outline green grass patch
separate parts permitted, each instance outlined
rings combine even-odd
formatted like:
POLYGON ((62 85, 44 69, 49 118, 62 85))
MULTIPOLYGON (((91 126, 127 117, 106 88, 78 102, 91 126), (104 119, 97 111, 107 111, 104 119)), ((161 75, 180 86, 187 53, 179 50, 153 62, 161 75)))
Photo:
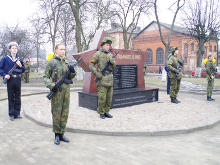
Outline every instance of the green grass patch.
POLYGON ((164 86, 165 87, 167 83, 165 82, 167 81, 162 81, 161 78, 161 76, 145 76, 145 83, 147 84, 159 86, 164 86))
MULTIPOLYGON (((161 76, 145 76, 145 83, 148 84, 159 86, 164 86, 165 88, 166 84, 166 80, 165 82, 161 80, 161 76)), ((207 79, 205 78, 184 78, 186 77, 182 78, 183 81, 187 81, 193 83, 205 86, 207 86, 207 79)), ((220 88, 220 79, 215 79, 214 87, 219 88, 220 88)))

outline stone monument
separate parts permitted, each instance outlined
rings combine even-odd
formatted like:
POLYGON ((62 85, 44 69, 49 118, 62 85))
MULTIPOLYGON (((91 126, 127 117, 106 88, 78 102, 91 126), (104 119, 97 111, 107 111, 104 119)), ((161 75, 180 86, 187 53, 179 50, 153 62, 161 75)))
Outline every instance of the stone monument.
MULTIPOLYGON (((115 58, 116 64, 116 68, 113 73, 114 77, 114 88, 111 108, 125 107, 144 103, 158 101, 158 88, 146 88, 145 85, 143 68, 146 60, 147 52, 121 49, 112 49, 113 53, 115 52, 119 52, 115 58)), ((93 55, 100 47, 101 42, 104 36, 107 36, 103 30, 99 30, 95 35, 92 43, 89 50, 72 56, 77 60, 82 57, 82 59, 79 64, 83 69, 85 73, 82 92, 78 92, 79 102, 79 106, 94 110, 96 110, 98 105, 98 101, 96 92, 97 90, 96 84, 94 80, 95 76, 91 72, 89 68, 89 63, 93 55)))

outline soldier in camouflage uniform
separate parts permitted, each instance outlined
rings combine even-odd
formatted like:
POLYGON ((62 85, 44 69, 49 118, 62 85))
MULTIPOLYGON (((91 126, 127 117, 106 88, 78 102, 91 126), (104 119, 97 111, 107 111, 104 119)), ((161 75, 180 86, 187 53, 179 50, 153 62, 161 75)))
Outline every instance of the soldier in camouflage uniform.
MULTIPOLYGON (((51 108, 53 123, 53 131, 55 134, 55 139, 54 143, 59 146, 60 142, 60 141, 69 142, 69 141, 64 135, 68 117, 69 111, 70 91, 70 85, 65 83, 63 83, 52 98, 51 101, 51 108)), ((69 68, 70 72, 68 79, 69 77, 70 81, 76 75, 75 71, 73 67, 68 66, 65 56, 65 46, 62 44, 58 44, 55 48, 55 55, 48 63, 45 70, 44 80, 46 87, 48 87, 51 91, 55 85, 56 82, 69 68)))
POLYGON ((105 117, 110 118, 112 118, 112 115, 109 114, 110 109, 112 100, 113 90, 113 73, 110 71, 106 71, 104 75, 100 72, 103 67, 108 63, 106 62, 110 62, 110 67, 113 71, 114 70, 116 65, 111 53, 109 52, 112 42, 112 41, 109 37, 105 37, 102 41, 100 50, 95 53, 92 58, 89 65, 92 72, 98 79, 97 85, 98 91, 97 90, 98 100, 98 106, 97 111, 100 116, 101 119, 105 119, 105 117), (97 65, 97 70, 95 66, 95 65, 97 65))
POLYGON ((170 57, 169 58, 168 62, 168 66, 167 66, 169 70, 170 84, 170 94, 171 102, 174 103, 180 103, 180 102, 177 98, 177 97, 179 90, 181 80, 182 76, 182 74, 183 60, 181 58, 177 57, 178 53, 178 48, 176 47, 171 47, 171 53, 172 53, 170 57))
POLYGON ((213 56, 211 54, 210 56, 209 54, 208 59, 206 66, 207 80, 208 81, 207 88, 207 101, 214 101, 214 99, 210 96, 212 96, 212 92, 214 84, 214 81, 216 69, 215 65, 212 60, 213 60, 213 56))
POLYGON ((26 71, 25 69, 24 77, 25 83, 29 83, 29 78, 30 70, 30 66, 29 61, 26 61, 24 67, 25 65, 26 71))

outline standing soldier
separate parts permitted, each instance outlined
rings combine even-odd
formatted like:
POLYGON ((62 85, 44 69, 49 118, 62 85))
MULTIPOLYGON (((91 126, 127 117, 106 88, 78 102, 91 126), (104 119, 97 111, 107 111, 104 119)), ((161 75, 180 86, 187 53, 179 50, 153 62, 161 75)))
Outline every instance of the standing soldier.
MULTIPOLYGON (((59 88, 52 98, 51 103, 51 108, 53 123, 53 132, 55 133, 55 137, 54 144, 59 145, 60 141, 69 142, 69 138, 68 140, 64 135, 68 117, 69 111, 70 91, 70 87, 69 83, 63 83, 59 88)), ((67 64, 65 56, 65 46, 62 44, 58 44, 55 48, 55 54, 54 56, 48 63, 45 70, 44 81, 47 87, 51 90, 53 89, 57 81, 69 68, 70 72, 70 73, 68 77, 70 80, 75 77, 76 73, 73 67, 67 64)))
POLYGON ((29 83, 29 78, 30 70, 30 66, 29 61, 26 61, 25 64, 25 69, 26 67, 25 71, 24 76, 25 83, 29 83))
POLYGON ((90 62, 90 68, 92 72, 96 77, 98 80, 97 84, 98 92, 97 90, 98 98, 98 106, 97 111, 100 116, 101 119, 105 119, 105 117, 110 118, 114 117, 113 116, 109 114, 110 109, 112 100, 113 90, 113 75, 112 70, 114 70, 116 66, 113 58, 111 53, 109 52, 112 42, 112 40, 108 37, 104 37, 101 43, 101 47, 100 50, 95 53, 92 58, 90 62), (109 64, 109 68, 110 66, 111 70, 105 71, 104 75, 102 75, 101 71, 108 62, 109 64), (95 65, 97 65, 97 70, 95 66, 95 65))
POLYGON ((170 81, 170 94, 171 102, 174 103, 181 103, 179 102, 181 101, 177 100, 177 96, 179 91, 180 84, 182 76, 182 74, 183 60, 181 58, 177 57, 178 55, 178 48, 176 47, 171 47, 171 53, 172 53, 170 57, 169 56, 168 65, 170 81))
POLYGON ((215 65, 213 61, 213 57, 214 56, 210 55, 208 56, 208 60, 206 64, 207 82, 208 80, 207 89, 207 101, 214 101, 214 99, 210 96, 212 96, 212 92, 214 84, 214 81, 216 69, 215 65))
POLYGON ((8 45, 8 49, 10 53, 6 56, 3 57, 0 62, 0 75, 4 77, 5 79, 9 79, 7 81, 8 103, 9 113, 9 119, 12 121, 17 118, 22 118, 20 114, 21 106, 21 79, 20 74, 24 72, 26 70, 22 61, 18 59, 17 53, 18 51, 18 44, 15 42, 10 42, 8 45), (13 74, 9 74, 9 71, 16 65, 17 65, 15 70, 11 73, 13 74))

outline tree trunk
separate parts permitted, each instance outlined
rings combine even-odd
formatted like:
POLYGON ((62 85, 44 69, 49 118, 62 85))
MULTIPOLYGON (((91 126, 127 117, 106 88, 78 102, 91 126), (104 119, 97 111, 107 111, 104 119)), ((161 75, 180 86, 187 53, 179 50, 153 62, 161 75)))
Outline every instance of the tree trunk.
POLYGON ((164 64, 167 65, 168 61, 169 50, 169 46, 168 44, 165 48, 165 55, 164 53, 165 57, 165 59, 164 57, 165 61, 164 64))
POLYGON ((77 52, 80 53, 78 52, 82 52, 82 48, 81 37, 81 28, 80 13, 80 7, 79 0, 77 0, 75 1, 75 5, 74 7, 73 0, 69 0, 70 4, 75 20, 76 25, 75 36, 77 48, 77 52))
POLYGON ((204 45, 205 41, 201 39, 200 41, 199 39, 199 46, 197 54, 197 67, 201 67, 203 55, 204 53, 204 45))
POLYGON ((123 35, 124 45, 124 49, 129 49, 129 45, 127 37, 127 31, 125 30, 123 30, 123 35))

